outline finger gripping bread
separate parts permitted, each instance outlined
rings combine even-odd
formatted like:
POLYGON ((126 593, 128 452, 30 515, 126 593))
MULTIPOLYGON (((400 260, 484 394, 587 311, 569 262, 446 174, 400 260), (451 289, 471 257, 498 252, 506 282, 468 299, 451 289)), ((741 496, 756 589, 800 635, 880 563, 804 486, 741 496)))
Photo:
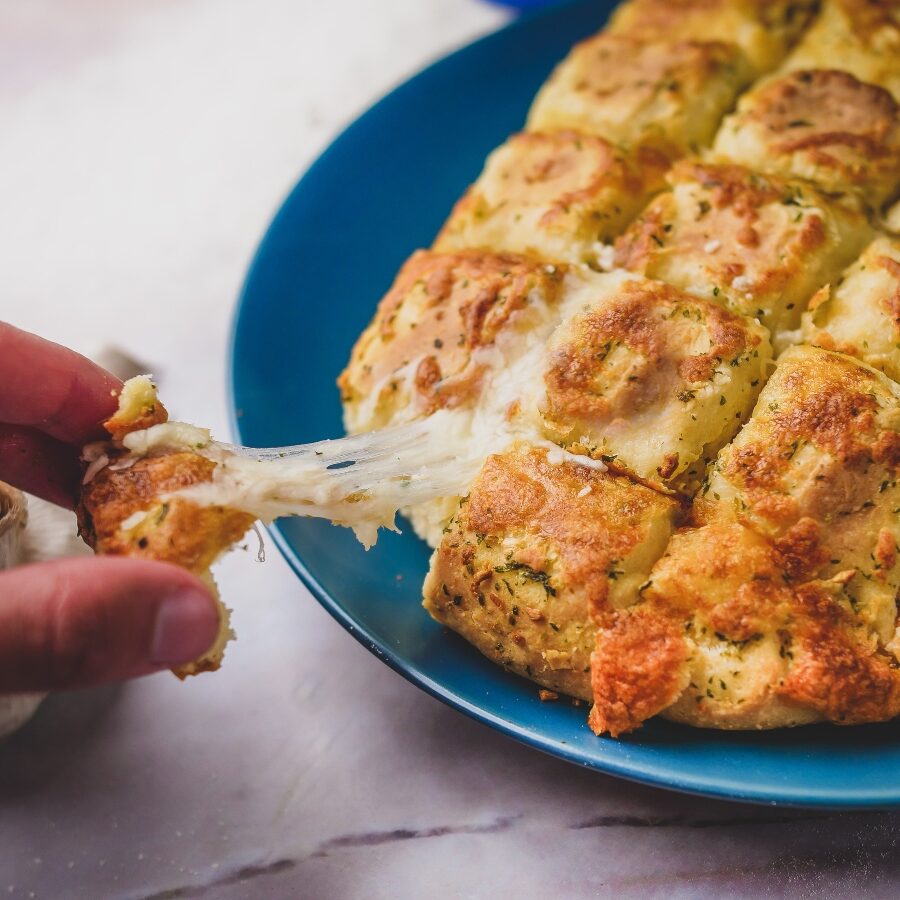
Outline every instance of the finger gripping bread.
POLYGON ((117 459, 129 456, 119 443, 129 434, 167 421, 168 414, 156 397, 155 388, 146 377, 129 381, 121 397, 118 411, 103 425, 119 446, 104 445, 103 467, 86 478, 76 510, 81 537, 99 554, 161 560, 185 567, 204 581, 219 602, 220 630, 213 645, 202 658, 173 670, 180 678, 218 668, 231 633, 228 609, 221 602, 209 568, 220 554, 236 543, 253 524, 253 516, 221 506, 201 506, 183 498, 166 496, 211 478, 214 463, 191 452, 167 452, 141 458, 124 468, 117 468, 117 459))

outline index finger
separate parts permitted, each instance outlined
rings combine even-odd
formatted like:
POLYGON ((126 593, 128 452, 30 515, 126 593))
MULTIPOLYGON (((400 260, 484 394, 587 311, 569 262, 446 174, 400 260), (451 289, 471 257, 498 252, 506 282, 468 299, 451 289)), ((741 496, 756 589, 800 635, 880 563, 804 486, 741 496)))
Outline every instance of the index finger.
POLYGON ((78 446, 104 435, 99 424, 115 412, 122 384, 119 379, 76 352, 0 321, 0 423, 33 427, 52 437, 78 446))

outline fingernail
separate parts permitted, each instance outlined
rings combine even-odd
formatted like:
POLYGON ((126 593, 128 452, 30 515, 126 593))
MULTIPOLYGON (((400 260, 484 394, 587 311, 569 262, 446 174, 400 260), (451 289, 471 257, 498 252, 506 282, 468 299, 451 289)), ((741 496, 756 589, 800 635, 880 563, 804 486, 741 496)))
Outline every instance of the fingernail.
POLYGON ((218 629, 218 613, 209 595, 193 589, 183 589, 166 597, 158 608, 150 654, 151 663, 169 665, 188 662, 199 657, 213 645, 218 629))

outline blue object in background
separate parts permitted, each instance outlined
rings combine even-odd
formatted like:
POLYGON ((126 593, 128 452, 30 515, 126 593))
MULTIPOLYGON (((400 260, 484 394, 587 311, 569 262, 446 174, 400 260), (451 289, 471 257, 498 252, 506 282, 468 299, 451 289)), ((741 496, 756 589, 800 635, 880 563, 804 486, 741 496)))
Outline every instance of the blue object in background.
POLYGON ((522 11, 533 10, 540 8, 559 4, 562 0, 487 0, 488 3, 522 11))
MULTIPOLYGON (((232 395, 236 430, 243 443, 271 447, 342 434, 340 406, 334 380, 400 265, 414 248, 428 245, 456 199, 480 171, 486 153, 520 127, 534 93, 571 44, 601 28, 612 4, 592 0, 521 18, 507 28, 453 54, 394 91, 355 122, 323 154, 288 197, 263 240, 247 278, 234 325, 232 351, 232 395)), ((539 702, 535 686, 496 667, 461 639, 434 623, 421 608, 420 588, 430 550, 408 530, 401 535, 384 532, 368 554, 348 531, 317 520, 289 519, 273 527, 274 541, 319 601, 365 646, 422 688, 460 710, 532 746, 578 764, 655 785, 747 801, 833 807, 887 806, 900 803, 900 729, 894 724, 843 729, 823 726, 773 732, 731 733, 691 729, 658 720, 620 741, 596 738, 586 726, 586 706, 539 702)))

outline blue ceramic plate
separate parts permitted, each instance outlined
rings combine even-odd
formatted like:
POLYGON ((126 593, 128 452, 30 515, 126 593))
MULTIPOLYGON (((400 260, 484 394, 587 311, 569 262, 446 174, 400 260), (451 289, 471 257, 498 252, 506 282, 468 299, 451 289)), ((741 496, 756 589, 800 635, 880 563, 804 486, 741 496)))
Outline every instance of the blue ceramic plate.
MULTIPOLYGON (((391 93, 348 128, 308 171, 284 203, 261 244, 243 290, 233 334, 232 385, 236 429, 243 443, 261 446, 285 445, 341 434, 340 404, 334 381, 399 266, 414 248, 427 246, 455 200, 479 172, 485 155, 521 126, 531 97, 572 43, 602 27, 610 6, 594 1, 562 6, 522 20, 445 58, 391 93)), ((350 532, 313 519, 282 520, 273 530, 276 543, 313 594, 349 632, 400 673, 436 697, 519 740, 561 758, 619 776, 674 789, 748 801, 834 807, 886 806, 900 803, 900 729, 894 726, 820 727, 762 733, 725 733, 689 729, 657 720, 623 740, 597 739, 586 726, 586 710, 565 702, 541 704, 534 686, 493 666, 467 644, 432 621, 420 606, 420 587, 430 551, 408 529, 401 535, 383 532, 375 548, 366 553, 350 532)))

